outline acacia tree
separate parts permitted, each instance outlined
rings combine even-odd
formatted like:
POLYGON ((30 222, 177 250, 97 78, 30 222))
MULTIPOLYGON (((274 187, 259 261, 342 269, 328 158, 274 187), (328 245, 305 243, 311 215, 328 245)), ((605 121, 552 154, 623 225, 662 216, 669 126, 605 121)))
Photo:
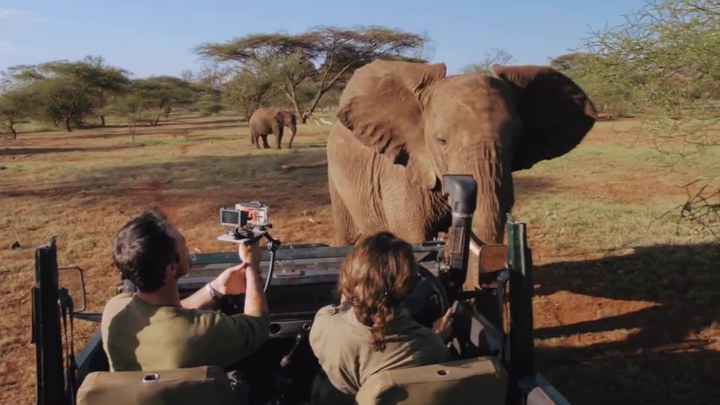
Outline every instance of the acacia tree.
POLYGON ((237 109, 244 119, 248 121, 254 110, 258 108, 268 105, 270 99, 274 97, 277 92, 272 82, 262 75, 246 70, 235 74, 224 86, 223 94, 227 104, 237 109))
MULTIPOLYGON (((716 150, 720 145, 716 130, 720 117, 717 112, 720 94, 720 4, 717 0, 646 0, 644 7, 628 16, 624 24, 610 29, 594 32, 583 48, 594 57, 583 59, 583 64, 574 72, 587 83, 593 83, 621 99, 632 111, 642 113, 649 131, 654 137, 659 150, 673 166, 690 162, 694 152, 716 150)), ((687 183, 688 201, 680 206, 681 220, 689 220, 703 232, 720 238, 720 177, 711 175, 698 179, 693 179, 687 183)))
POLYGON ((200 45, 196 50, 197 53, 218 63, 230 63, 240 70, 256 75, 265 74, 272 78, 272 84, 290 101, 297 115, 304 119, 314 111, 323 95, 339 83, 347 79, 354 70, 376 58, 395 57, 420 57, 427 40, 421 35, 376 26, 353 29, 345 29, 334 27, 318 27, 301 34, 254 34, 225 43, 200 45), (315 82, 315 97, 303 112, 298 97, 297 87, 308 82, 315 82))
POLYGON ((120 96, 114 98, 112 103, 107 106, 107 111, 122 118, 126 121, 131 137, 131 143, 135 145, 135 136, 138 123, 142 121, 148 121, 152 122, 151 115, 153 112, 151 103, 136 92, 130 91, 120 96))
POLYGON ((120 92, 127 82, 126 71, 103 65, 101 58, 90 58, 80 62, 56 61, 35 65, 26 65, 16 66, 9 69, 9 75, 25 93, 32 95, 34 103, 31 113, 35 116, 63 123, 65 128, 68 132, 72 130, 71 124, 80 124, 88 113, 103 107, 109 95, 120 92))
POLYGON ((0 94, 0 124, 5 127, 10 131, 12 140, 17 139, 17 132, 15 125, 25 118, 29 117, 32 104, 32 98, 29 93, 20 89, 13 90, 10 90, 0 94))
POLYGON ((86 76, 83 78, 89 83, 94 99, 94 108, 98 114, 101 122, 102 128, 106 126, 104 110, 108 104, 110 98, 125 93, 128 89, 130 84, 129 73, 127 70, 117 68, 107 65, 103 57, 99 56, 87 56, 83 61, 95 69, 88 69, 86 76))
POLYGON ((168 76, 157 76, 133 81, 131 87, 131 93, 144 101, 143 104, 145 108, 154 111, 154 118, 151 122, 151 125, 158 125, 162 116, 168 117, 173 108, 184 105, 188 105, 194 100, 197 90, 191 84, 184 80, 176 77, 168 76))
POLYGON ((491 74, 491 69, 494 64, 506 65, 515 61, 514 56, 509 52, 505 50, 497 48, 494 48, 490 51, 486 51, 479 62, 466 66, 461 69, 461 73, 474 73, 491 74))

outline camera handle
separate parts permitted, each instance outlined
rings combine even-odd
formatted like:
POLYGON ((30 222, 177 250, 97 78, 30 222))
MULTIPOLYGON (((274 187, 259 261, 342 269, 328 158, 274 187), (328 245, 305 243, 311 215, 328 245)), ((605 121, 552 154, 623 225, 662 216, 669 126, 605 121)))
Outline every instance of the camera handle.
POLYGON ((280 241, 272 237, 269 233, 265 233, 264 237, 268 240, 267 249, 270 253, 270 260, 268 272, 267 277, 264 288, 264 291, 266 294, 270 285, 274 270, 276 252, 277 248, 280 244, 280 241))

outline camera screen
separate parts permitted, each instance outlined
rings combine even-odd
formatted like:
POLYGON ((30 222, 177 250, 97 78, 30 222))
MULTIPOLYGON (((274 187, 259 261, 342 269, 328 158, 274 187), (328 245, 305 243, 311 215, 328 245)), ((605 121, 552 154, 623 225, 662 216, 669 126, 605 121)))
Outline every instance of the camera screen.
POLYGON ((245 221, 242 221, 242 214, 246 214, 242 211, 227 209, 221 209, 221 216, 220 220, 221 224, 225 225, 236 226, 242 226, 245 221))

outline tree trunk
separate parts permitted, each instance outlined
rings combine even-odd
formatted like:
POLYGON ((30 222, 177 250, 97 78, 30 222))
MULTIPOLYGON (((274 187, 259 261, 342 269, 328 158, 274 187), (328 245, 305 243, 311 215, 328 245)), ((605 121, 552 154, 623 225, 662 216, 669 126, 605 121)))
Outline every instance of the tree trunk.
POLYGON ((100 116, 101 123, 101 127, 105 127, 106 125, 105 117, 102 113, 100 116))
POLYGON ((67 132, 71 132, 72 130, 70 123, 72 116, 67 116, 64 118, 64 122, 65 128, 67 132))
POLYGON ((14 122, 10 122, 9 124, 9 128, 12 134, 12 140, 16 140, 17 136, 17 132, 15 128, 14 127, 14 122))
POLYGON ((304 125, 306 122, 306 118, 302 112, 298 103, 294 89, 291 89, 291 93, 289 94, 286 93, 293 106, 295 113, 296 117, 301 119, 301 121, 304 125))
POLYGON ((291 103, 294 109, 295 114, 296 118, 300 118, 302 123, 305 124, 307 117, 303 114, 297 101, 297 97, 295 91, 294 86, 289 86, 289 91, 281 86, 277 86, 291 103))
POLYGON ((295 112, 296 117, 300 119, 303 124, 305 124, 307 119, 307 117, 301 112, 298 104, 297 103, 293 103, 293 105, 295 112))
POLYGON ((152 126, 157 126, 159 123, 159 121, 161 117, 159 114, 154 121, 153 120, 152 126))
POLYGON ((352 64, 348 64, 328 82, 327 80, 328 74, 327 70, 324 75, 319 89, 313 102, 310 107, 307 111, 307 115, 312 114, 319 103, 322 97, 339 79, 349 68, 352 64))

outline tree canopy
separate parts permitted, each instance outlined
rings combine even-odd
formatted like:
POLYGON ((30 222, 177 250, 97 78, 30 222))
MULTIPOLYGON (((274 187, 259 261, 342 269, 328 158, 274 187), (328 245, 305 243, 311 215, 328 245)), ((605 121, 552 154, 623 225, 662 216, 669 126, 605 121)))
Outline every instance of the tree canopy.
POLYGON ((496 64, 502 65, 506 65, 514 62, 515 60, 514 56, 509 52, 505 50, 497 48, 493 48, 491 51, 485 52, 482 58, 477 62, 464 67, 461 70, 462 73, 475 73, 490 74, 492 66, 496 64))
POLYGON ((253 34, 224 43, 208 44, 201 45, 195 50, 198 54, 218 63, 231 63, 237 70, 237 74, 250 74, 264 77, 258 79, 269 83, 283 94, 291 104, 298 115, 310 114, 315 110, 324 94, 335 86, 343 84, 355 69, 377 58, 422 58, 422 53, 426 44, 426 38, 420 35, 378 26, 371 26, 354 29, 347 29, 335 27, 317 27, 301 34, 253 34), (298 94, 298 88, 303 85, 314 88, 315 95, 303 111, 298 94))
MULTIPOLYGON (((627 16, 623 25, 592 33, 580 52, 556 58, 550 63, 560 67, 581 84, 601 109, 616 115, 629 114, 641 114, 649 133, 653 134, 656 145, 672 166, 691 163, 693 152, 702 152, 720 147, 720 139, 717 135, 717 127, 720 123, 720 56, 720 2, 713 0, 647 0, 642 8, 627 16)), ((720 177, 711 176, 692 180, 687 185, 689 200, 681 206, 681 218, 700 226, 701 232, 708 232, 720 238, 720 177)))
POLYGON ((71 131, 73 125, 79 124, 89 113, 101 113, 101 109, 105 107, 110 96, 125 91, 129 83, 127 71, 106 65, 100 57, 89 57, 84 60, 76 62, 62 61, 54 61, 36 65, 23 65, 10 68, 6 76, 6 85, 15 89, 2 95, 5 100, 14 99, 16 106, 19 95, 23 94, 26 100, 32 96, 32 103, 24 103, 25 115, 48 119, 63 123, 67 131, 71 131))

